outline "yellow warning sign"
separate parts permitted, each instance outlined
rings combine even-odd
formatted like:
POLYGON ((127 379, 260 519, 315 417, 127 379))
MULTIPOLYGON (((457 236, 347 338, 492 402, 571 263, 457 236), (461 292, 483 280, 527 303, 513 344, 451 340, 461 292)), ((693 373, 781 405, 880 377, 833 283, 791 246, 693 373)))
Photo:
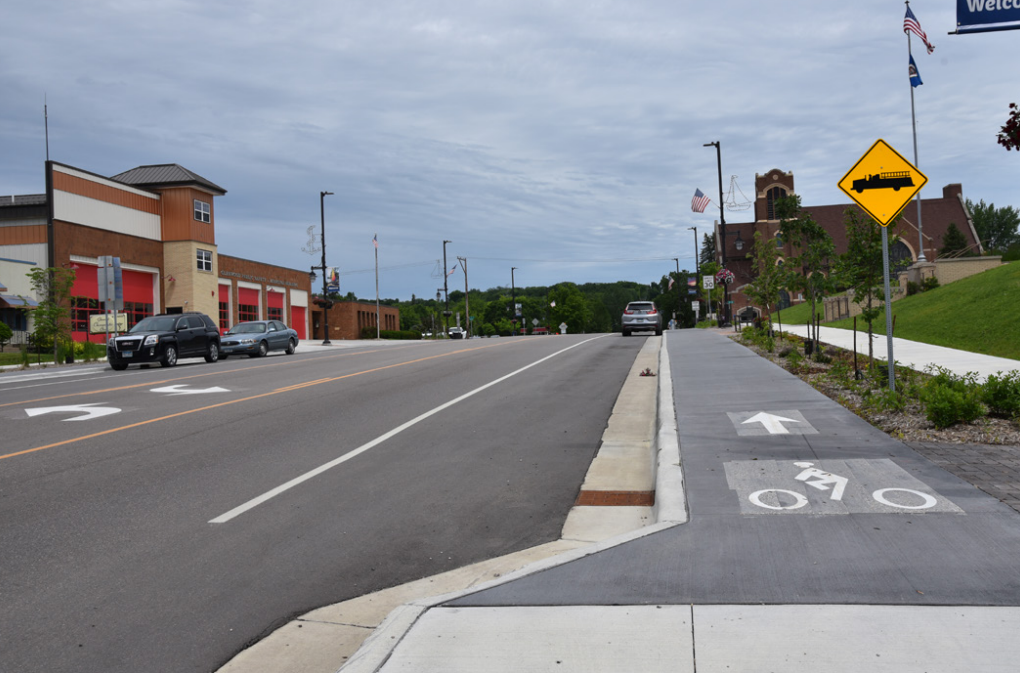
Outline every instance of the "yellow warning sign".
POLYGON ((883 227, 888 226, 926 183, 928 178, 883 140, 878 139, 838 183, 839 188, 853 200, 883 227))

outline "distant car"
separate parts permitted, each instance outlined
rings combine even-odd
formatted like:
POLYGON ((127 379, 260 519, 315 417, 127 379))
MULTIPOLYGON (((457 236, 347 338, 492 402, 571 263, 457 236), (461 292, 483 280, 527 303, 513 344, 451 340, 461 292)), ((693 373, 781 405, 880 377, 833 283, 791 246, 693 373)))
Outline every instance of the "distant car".
POLYGON ((630 302, 626 307, 622 317, 622 336, 629 336, 632 332, 643 331, 654 331, 656 335, 662 335, 662 318, 654 303, 649 301, 630 302))
POLYGON ((230 355, 240 355, 245 354, 251 357, 263 357, 273 350, 282 350, 288 355, 294 353, 298 344, 298 336, 295 330, 276 320, 259 320, 239 323, 233 326, 221 339, 221 358, 225 359, 230 355))
POLYGON ((449 338, 454 339, 461 339, 465 338, 466 334, 465 330, 462 327, 450 327, 448 332, 449 338))
POLYGON ((143 318, 124 334, 110 339, 107 345, 107 359, 112 369, 119 371, 126 369, 129 364, 159 362, 162 367, 175 367, 179 358, 204 357, 207 362, 216 362, 220 357, 221 349, 219 331, 212 319, 202 313, 189 312, 177 314, 162 314, 143 318))

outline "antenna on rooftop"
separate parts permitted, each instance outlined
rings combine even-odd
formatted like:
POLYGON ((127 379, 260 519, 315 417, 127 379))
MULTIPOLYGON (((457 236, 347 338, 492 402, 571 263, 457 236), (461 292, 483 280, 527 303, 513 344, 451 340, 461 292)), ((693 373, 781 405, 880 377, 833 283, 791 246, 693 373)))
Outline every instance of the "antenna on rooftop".
POLYGON ((46 161, 49 161, 49 153, 48 130, 48 115, 46 94, 44 92, 44 124, 45 134, 46 156, 46 161))

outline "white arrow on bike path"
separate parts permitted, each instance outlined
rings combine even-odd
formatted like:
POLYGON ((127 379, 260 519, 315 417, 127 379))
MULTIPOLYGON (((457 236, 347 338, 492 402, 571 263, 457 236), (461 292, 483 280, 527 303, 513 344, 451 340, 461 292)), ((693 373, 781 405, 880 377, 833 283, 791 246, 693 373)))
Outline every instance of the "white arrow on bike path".
POLYGON ((67 412, 68 413, 82 413, 85 415, 62 419, 64 421, 78 421, 89 420, 121 412, 119 408, 95 406, 103 403, 89 403, 91 404, 70 405, 40 408, 34 408, 25 410, 29 417, 32 417, 49 413, 67 412))
POLYGON ((219 387, 214 387, 203 389, 189 389, 186 383, 174 385, 155 389, 150 389, 150 392, 173 394, 181 395, 182 394, 201 394, 208 393, 229 392, 229 390, 219 387))
POLYGON ((743 424, 756 423, 761 423, 770 434, 789 434, 789 430, 781 424, 785 422, 800 423, 798 420, 785 417, 764 412, 760 412, 744 421, 743 424))
POLYGON ((793 409, 768 411, 758 411, 726 412, 733 424, 737 434, 743 436, 786 435, 795 434, 801 435, 819 433, 798 410, 793 409), (786 426, 791 423, 791 427, 786 426))

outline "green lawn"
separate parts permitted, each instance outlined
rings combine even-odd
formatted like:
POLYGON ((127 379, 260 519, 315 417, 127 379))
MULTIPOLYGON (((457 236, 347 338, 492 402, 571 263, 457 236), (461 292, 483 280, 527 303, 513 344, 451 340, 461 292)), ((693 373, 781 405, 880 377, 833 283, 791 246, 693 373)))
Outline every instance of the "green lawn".
MULTIPOLYGON (((894 336, 906 339, 973 352, 1020 360, 1020 262, 1013 262, 950 284, 896 301, 892 305, 895 318, 894 336)), ((781 311, 783 324, 807 324, 810 313, 809 305, 801 304, 781 311)), ((853 327, 853 318, 824 324, 833 327, 849 329, 853 327)), ((886 334, 884 313, 874 325, 875 334, 886 334)), ((867 329, 858 316, 858 329, 867 329)))

